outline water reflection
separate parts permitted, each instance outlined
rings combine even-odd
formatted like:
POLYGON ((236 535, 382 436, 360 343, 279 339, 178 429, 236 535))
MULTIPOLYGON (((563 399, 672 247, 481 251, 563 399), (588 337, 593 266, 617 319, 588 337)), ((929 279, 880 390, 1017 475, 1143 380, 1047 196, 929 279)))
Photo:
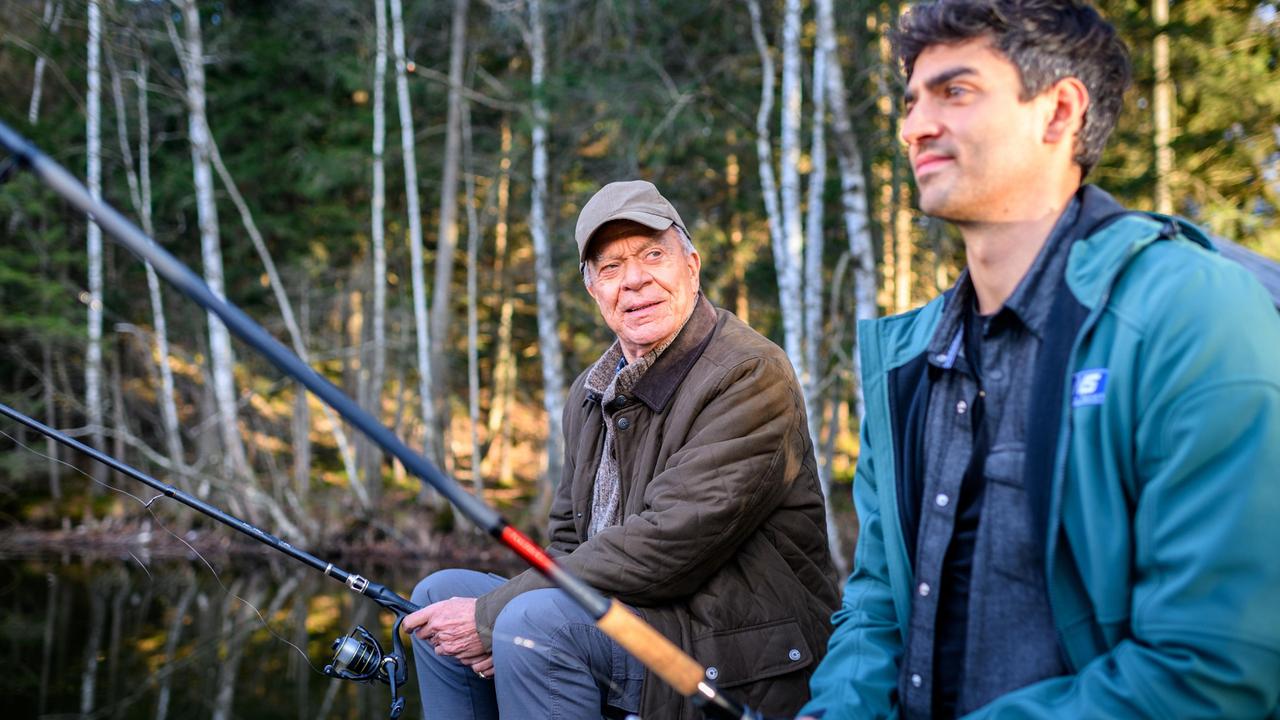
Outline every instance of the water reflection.
MULTIPOLYGON (((216 574, 199 561, 158 560, 144 565, 127 556, 123 559, 67 556, 0 557, 0 646, 6 671, 0 673, 1 716, 20 718, 211 718, 215 719, 385 718, 390 698, 385 686, 369 686, 326 678, 319 671, 331 656, 331 642, 361 623, 389 647, 391 615, 321 574, 283 559, 258 557, 210 558, 216 574)), ((344 566, 367 575, 407 596, 417 579, 434 568, 415 560, 396 567, 344 566)), ((404 719, 417 717, 420 709, 412 681, 404 719)))

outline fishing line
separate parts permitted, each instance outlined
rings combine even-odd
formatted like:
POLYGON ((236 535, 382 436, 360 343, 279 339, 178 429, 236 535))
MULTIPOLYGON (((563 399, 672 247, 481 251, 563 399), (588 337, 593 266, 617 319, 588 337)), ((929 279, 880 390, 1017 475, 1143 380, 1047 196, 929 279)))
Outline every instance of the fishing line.
MULTIPOLYGON (((252 603, 229 589, 209 560, 189 542, 170 529, 156 513, 152 505, 157 500, 166 498, 163 494, 159 494, 146 501, 136 495, 98 479, 76 466, 59 458, 53 457, 26 445, 0 428, 0 435, 26 451, 69 468, 92 482, 133 499, 146 509, 159 527, 187 548, 205 566, 226 595, 238 601, 252 610, 261 622, 264 628, 278 641, 287 645, 303 657, 312 671, 319 675, 325 675, 312 661, 304 650, 275 631, 260 610, 252 603)), ((146 564, 130 551, 126 551, 142 568, 149 578, 155 581, 146 564)))
MULTIPOLYGON (((238 307, 229 303, 200 277, 112 207, 93 196, 78 179, 1 121, 0 146, 74 207, 88 214, 107 235, 147 262, 174 287, 223 322, 226 327, 283 372, 293 377, 374 443, 448 500, 455 510, 504 545, 568 595, 594 620, 596 626, 625 648, 667 684, 710 717, 732 720, 759 720, 760 714, 723 694, 708 677, 700 663, 656 629, 555 561, 546 551, 477 496, 473 496, 421 454, 413 450, 389 428, 294 353, 238 307)), ((392 697, 391 718, 398 717, 405 701, 397 692, 405 680, 398 623, 417 606, 380 584, 333 566, 197 499, 130 469, 94 449, 87 453, 120 471, 330 576, 398 615, 393 637, 394 651, 387 666, 372 669, 365 662, 351 672, 347 661, 358 651, 360 660, 383 655, 371 637, 356 638, 354 633, 335 644, 334 676, 362 682, 382 681, 390 686, 392 697)), ((37 422, 11 415, 14 420, 37 422)))

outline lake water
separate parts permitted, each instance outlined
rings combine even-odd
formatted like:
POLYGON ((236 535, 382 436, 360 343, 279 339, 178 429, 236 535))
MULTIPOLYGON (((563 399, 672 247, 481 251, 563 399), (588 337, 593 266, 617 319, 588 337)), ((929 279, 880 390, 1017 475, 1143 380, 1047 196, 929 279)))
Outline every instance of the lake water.
MULTIPOLYGON (((212 570, 199 560, 158 560, 46 555, 0 558, 0 685, 2 718, 205 718, 224 719, 386 718, 390 697, 387 685, 366 685, 324 677, 319 671, 332 658, 332 642, 358 624, 366 626, 389 652, 392 615, 328 577, 285 558, 242 556, 209 558, 212 570)), ((407 597, 418 579, 433 569, 417 559, 392 567, 369 567, 343 561, 336 564, 382 583, 407 597)), ((420 701, 410 667, 405 720, 420 716, 420 701)))

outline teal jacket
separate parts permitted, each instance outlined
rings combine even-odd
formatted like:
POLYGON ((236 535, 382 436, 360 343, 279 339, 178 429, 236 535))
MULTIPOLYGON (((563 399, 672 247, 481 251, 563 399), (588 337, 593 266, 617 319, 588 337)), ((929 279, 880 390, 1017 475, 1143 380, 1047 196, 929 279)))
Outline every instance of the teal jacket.
MULTIPOLYGON (((1074 329, 1063 333, 1060 369, 1045 386, 1053 404, 1030 434, 1052 440, 1042 444, 1044 546, 1048 592, 1061 647, 1074 674, 1032 683, 981 708, 970 717, 1081 718, 1280 718, 1280 318, 1260 285, 1239 266, 1220 257, 1199 230, 1177 219, 1128 213, 1073 242, 1061 300, 1074 329)), ((901 452, 906 387, 899 376, 920 362, 941 315, 944 297, 915 311, 859 325, 866 412, 853 491, 860 528, 854 570, 847 582, 826 657, 811 680, 812 699, 803 712, 832 720, 897 716, 898 674, 910 615, 912 571, 902 532, 901 452)))

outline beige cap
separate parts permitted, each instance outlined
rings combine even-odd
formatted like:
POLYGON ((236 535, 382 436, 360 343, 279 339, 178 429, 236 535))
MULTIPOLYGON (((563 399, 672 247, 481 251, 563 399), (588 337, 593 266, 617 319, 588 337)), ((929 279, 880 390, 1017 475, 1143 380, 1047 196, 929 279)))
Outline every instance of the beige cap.
POLYGON ((673 206, 663 197, 652 183, 640 180, 609 183, 594 194, 580 212, 575 231, 575 237, 579 251, 580 263, 585 262, 586 248, 595 232, 606 223, 617 220, 630 220, 657 231, 665 230, 674 224, 687 231, 683 222, 673 206))

